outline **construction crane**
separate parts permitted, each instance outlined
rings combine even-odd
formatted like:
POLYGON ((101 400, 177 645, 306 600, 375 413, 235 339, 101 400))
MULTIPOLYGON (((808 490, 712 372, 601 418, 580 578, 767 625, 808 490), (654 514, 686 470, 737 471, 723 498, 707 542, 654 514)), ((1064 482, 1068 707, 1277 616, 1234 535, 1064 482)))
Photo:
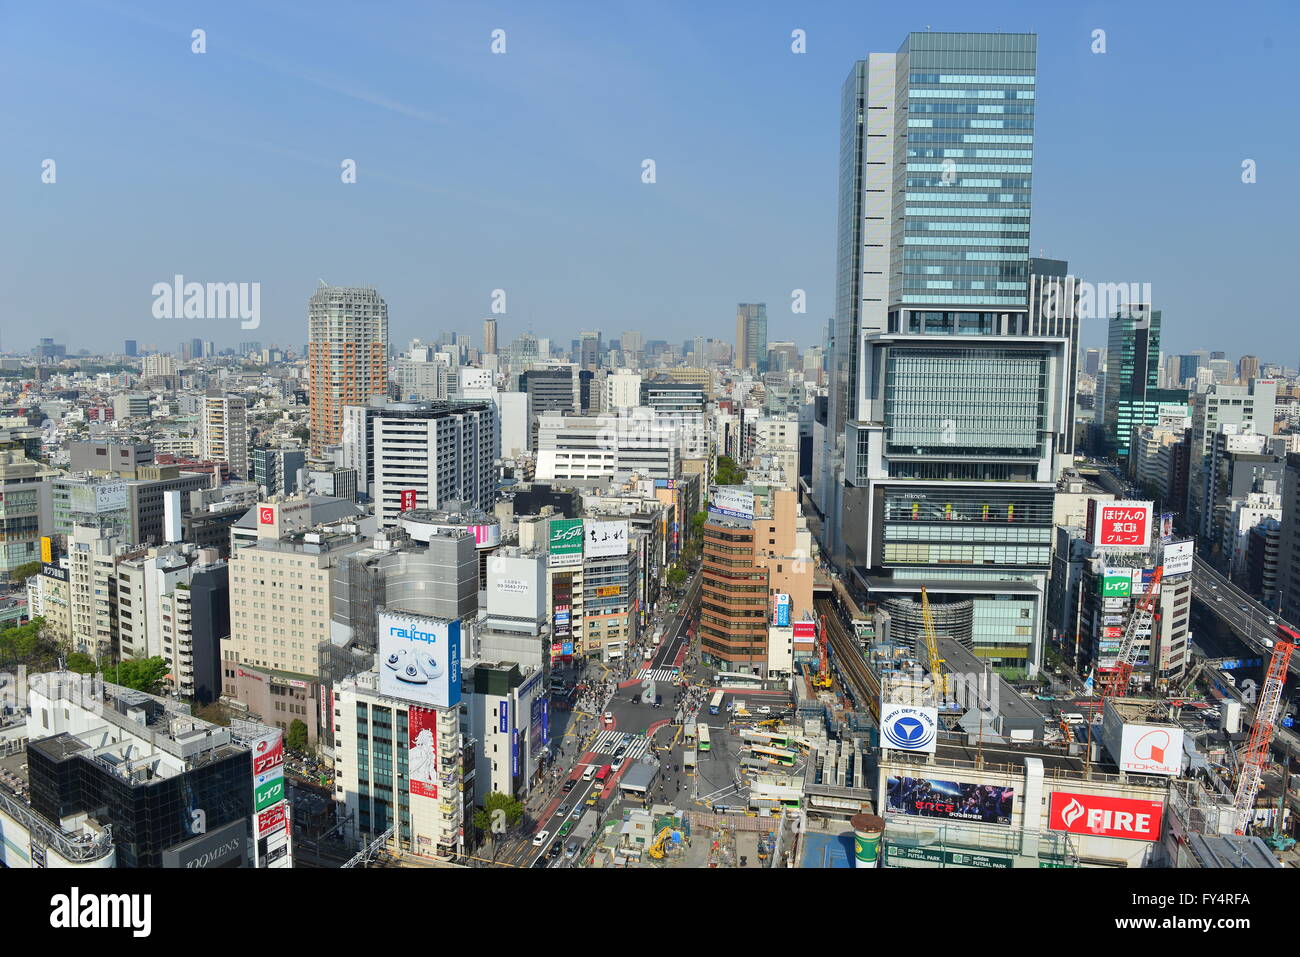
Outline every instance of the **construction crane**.
POLYGON ((1099 668, 1098 672, 1108 672, 1111 676, 1111 682, 1103 684, 1098 710, 1102 708, 1106 699, 1110 697, 1124 697, 1127 693, 1130 680, 1137 658, 1137 638, 1140 631, 1147 630, 1149 635, 1153 623, 1159 588, 1164 569, 1162 565, 1156 567, 1148 590, 1138 599, 1127 623, 1116 658, 1116 665, 1112 668, 1099 668))
POLYGON ((946 702, 948 698, 948 685, 947 676, 943 669, 946 660, 939 656, 936 631, 926 588, 922 585, 921 592, 921 603, 924 634, 928 658, 928 667, 937 688, 941 689, 940 703, 946 702))
POLYGON ((674 829, 669 826, 665 826, 661 830, 654 841, 651 845, 648 851, 650 857, 657 860, 663 858, 665 853, 664 848, 666 841, 674 829))
POLYGON ((811 680, 814 688, 828 689, 832 687, 833 681, 830 671, 829 662, 827 624, 826 617, 823 613, 820 622, 820 629, 818 637, 819 667, 818 674, 811 680))
POLYGON ((1241 756, 1241 768, 1234 803, 1236 834, 1243 835, 1253 815, 1254 805, 1264 769, 1268 764, 1271 743, 1274 735, 1290 658, 1300 634, 1285 625, 1278 624, 1279 638, 1275 644, 1263 687, 1256 704, 1255 718, 1247 745, 1241 756), (1289 640, 1282 639, 1283 632, 1289 640))

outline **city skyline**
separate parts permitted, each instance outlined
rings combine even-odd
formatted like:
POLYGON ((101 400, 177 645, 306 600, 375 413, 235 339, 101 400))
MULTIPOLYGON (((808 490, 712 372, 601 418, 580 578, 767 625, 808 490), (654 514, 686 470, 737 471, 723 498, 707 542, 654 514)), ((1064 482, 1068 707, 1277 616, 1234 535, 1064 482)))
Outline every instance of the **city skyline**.
MULTIPOLYGON (((260 282, 262 340, 288 344, 300 340, 301 304, 319 278, 386 290, 396 343, 450 327, 477 336, 488 316, 500 320, 500 342, 529 329, 562 341, 584 328, 664 330, 666 339, 700 333, 725 339, 738 301, 768 302, 771 339, 817 344, 834 300, 836 94, 846 69, 868 49, 892 49, 897 37, 917 28, 909 13, 864 14, 844 5, 810 15, 763 8, 737 23, 669 4, 635 29, 608 10, 584 12, 554 25, 521 10, 497 15, 412 13, 408 37, 325 16, 308 26, 270 14, 251 31, 245 6, 213 12, 206 26, 124 4, 86 3, 87 30, 66 37, 35 16, 16 13, 26 44, 11 54, 13 69, 46 60, 55 80, 19 105, 14 148, 6 160, 14 190, 11 220, 26 225, 4 239, 10 309, 57 339, 110 351, 122 337, 170 342, 250 338, 225 332, 222 320, 153 319, 149 289, 179 273, 203 282, 260 282), (312 45, 348 38, 357 67, 336 73, 308 67, 312 45), (132 146, 165 117, 175 117, 164 163, 132 146), (145 209, 183 210, 202 229, 151 230, 145 209), (95 321, 77 300, 77 286, 55 279, 70 268, 99 290, 95 321), (603 70, 635 94, 628 104, 576 78, 603 70), (141 97, 111 131, 93 113, 114 112, 109 89, 141 97), (70 99, 66 85, 91 69, 115 82, 70 99), (735 47, 757 58, 739 84, 726 71, 735 47), (732 44, 720 53, 682 33, 726 33, 732 44), (191 30, 206 29, 206 53, 191 54, 191 30), (490 52, 492 29, 506 29, 506 53, 490 52), (719 164, 725 148, 744 150, 745 164, 719 164), (341 163, 356 161, 356 184, 341 182, 341 163), (792 52, 792 30, 806 33, 806 53, 792 52), (710 108, 682 109, 688 89, 710 108), (803 290, 807 312, 790 311, 795 290, 803 290), (46 159, 55 160, 56 181, 41 182, 46 159), (643 182, 643 159, 655 161, 653 183, 643 182), (658 55, 670 37, 680 41, 667 60, 658 55), (235 105, 235 95, 277 106, 235 105)), ((1265 120, 1281 56, 1249 56, 1250 93, 1228 81, 1210 86, 1193 105, 1182 98, 1172 49, 1212 43, 1223 59, 1220 76, 1246 76, 1242 58, 1261 52, 1248 18, 1216 24, 1168 19, 1115 5, 1097 8, 1089 20, 1025 4, 989 5, 975 24, 954 6, 926 13, 934 30, 1036 31, 1040 38, 1040 91, 1052 114, 1039 126, 1033 254, 1067 259, 1078 276, 1093 282, 1151 282, 1171 353, 1215 342, 1222 315, 1267 315, 1266 304, 1281 297, 1283 242, 1298 201, 1279 173, 1295 132, 1265 120), (1213 154, 1171 156, 1157 145, 1205 109, 1232 117, 1213 154), (1258 182, 1242 183, 1241 163, 1258 163, 1258 182), (1094 54, 1094 30, 1105 30, 1106 52, 1094 54), (1251 275, 1247 284, 1218 283, 1217 276, 1251 275)), ((1235 329, 1242 351, 1267 356, 1277 330, 1271 321, 1235 329)), ((1105 321, 1083 323, 1084 347, 1105 342, 1105 321)))

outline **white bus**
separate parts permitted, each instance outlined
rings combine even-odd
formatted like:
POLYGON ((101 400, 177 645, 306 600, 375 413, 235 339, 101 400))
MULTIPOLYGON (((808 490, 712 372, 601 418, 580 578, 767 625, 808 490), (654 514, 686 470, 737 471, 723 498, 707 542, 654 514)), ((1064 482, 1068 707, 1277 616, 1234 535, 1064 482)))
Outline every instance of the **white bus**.
POLYGON ((709 714, 719 714, 724 698, 724 692, 719 689, 713 696, 710 702, 709 709, 709 714))

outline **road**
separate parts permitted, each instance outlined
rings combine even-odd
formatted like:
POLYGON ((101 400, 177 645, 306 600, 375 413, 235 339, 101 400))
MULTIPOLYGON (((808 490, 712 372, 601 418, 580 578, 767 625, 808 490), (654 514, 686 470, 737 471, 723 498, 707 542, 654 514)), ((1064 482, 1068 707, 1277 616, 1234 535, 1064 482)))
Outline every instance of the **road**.
MULTIPOLYGON (((1263 639, 1276 639, 1278 623, 1295 628, 1260 602, 1256 601, 1198 556, 1193 563, 1193 597, 1202 602, 1207 611, 1233 630, 1250 649, 1267 660, 1272 654, 1271 646, 1263 639)), ((1293 655, 1288 670, 1294 675, 1300 675, 1300 656, 1293 655)))
MULTIPOLYGON (((700 593, 701 578, 698 572, 688 583, 677 611, 644 629, 642 643, 628 650, 628 674, 598 708, 593 727, 574 711, 581 742, 573 762, 554 783, 549 783, 538 805, 536 793, 529 801, 534 810, 526 819, 523 835, 499 848, 497 861, 519 867, 571 867, 578 861, 562 854, 552 858, 550 851, 567 819, 576 827, 584 813, 594 807, 603 819, 611 806, 617 806, 617 781, 634 763, 649 755, 661 764, 653 800, 673 802, 688 782, 680 767, 680 752, 673 762, 674 745, 680 747, 680 737, 672 723, 675 707, 686 691, 675 686, 670 674, 689 654, 688 626, 700 593), (610 764, 627 738, 624 766, 607 781, 603 792, 597 789, 596 782, 581 780, 586 769, 610 764), (643 651, 661 623, 665 636, 647 663, 643 651), (662 705, 656 708, 643 675, 649 672, 655 695, 662 697, 662 705), (549 832, 543 846, 533 846, 532 840, 542 831, 549 832), (577 781, 568 795, 561 790, 566 779, 577 781), (610 722, 603 719, 606 712, 612 716, 610 722), (596 794, 594 804, 586 804, 596 794), (609 800, 598 795, 611 794, 609 800)), ((603 663, 592 662, 587 668, 615 677, 603 663)))

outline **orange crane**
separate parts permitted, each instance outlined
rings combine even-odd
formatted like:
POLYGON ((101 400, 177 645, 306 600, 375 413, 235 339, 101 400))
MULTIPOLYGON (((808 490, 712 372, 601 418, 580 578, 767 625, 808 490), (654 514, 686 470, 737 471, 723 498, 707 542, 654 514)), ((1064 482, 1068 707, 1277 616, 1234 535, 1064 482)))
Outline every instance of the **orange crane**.
POLYGON ((1234 803, 1236 834, 1243 835, 1253 815, 1254 806, 1264 768, 1268 765, 1271 743, 1274 735, 1290 658, 1300 635, 1289 627, 1278 624, 1279 638, 1276 642, 1263 687, 1256 705, 1255 718, 1247 745, 1242 755, 1241 766, 1234 803), (1291 640, 1282 640, 1283 633, 1291 640))
POLYGON ((1098 703, 1098 712, 1103 708, 1105 699, 1111 697, 1124 697, 1127 693, 1130 680, 1137 657, 1137 642, 1138 632, 1151 628, 1154 620, 1159 588, 1164 569, 1162 564, 1155 569, 1149 589, 1138 600, 1129 618, 1117 654, 1115 667, 1098 669, 1099 676, 1105 672, 1109 680, 1102 682, 1101 698, 1098 703))
POLYGON ((832 687, 833 683, 829 665, 827 623, 824 613, 821 617, 818 639, 819 665, 818 673, 813 679, 813 688, 823 688, 828 689, 832 687))

